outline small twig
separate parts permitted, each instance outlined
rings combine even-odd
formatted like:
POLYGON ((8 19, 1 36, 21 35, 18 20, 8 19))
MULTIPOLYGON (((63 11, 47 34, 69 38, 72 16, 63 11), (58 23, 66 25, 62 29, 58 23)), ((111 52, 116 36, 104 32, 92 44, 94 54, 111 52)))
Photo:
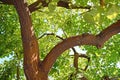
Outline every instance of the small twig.
POLYGON ((62 40, 65 40, 63 38, 53 33, 45 33, 38 38, 39 39, 40 39, 45 36, 48 35, 53 35, 62 40))
MULTIPOLYGON (((88 56, 84 54, 74 53, 74 66, 76 69, 76 70, 80 69, 78 67, 78 58, 81 57, 88 59, 88 63, 90 62, 90 57, 88 57, 88 56)), ((81 70, 86 71, 88 67, 88 64, 87 64, 84 69, 81 70)))
POLYGON ((65 32, 63 28, 62 29, 62 30, 66 38, 67 38, 67 34, 65 32))

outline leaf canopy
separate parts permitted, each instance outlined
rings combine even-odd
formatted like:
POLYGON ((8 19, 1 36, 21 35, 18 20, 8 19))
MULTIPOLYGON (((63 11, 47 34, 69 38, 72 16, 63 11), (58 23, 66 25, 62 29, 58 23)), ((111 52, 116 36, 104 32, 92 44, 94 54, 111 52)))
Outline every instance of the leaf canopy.
MULTIPOLYGON (((65 0, 72 2, 70 3, 79 6, 86 6, 88 5, 92 7, 89 9, 67 9, 62 7, 58 7, 56 3, 60 0, 52 0, 48 5, 48 7, 42 7, 41 5, 41 8, 35 12, 31 14, 33 24, 36 36, 38 38, 45 33, 53 33, 57 35, 62 37, 64 39, 71 36, 86 33, 97 34, 111 24, 116 21, 120 19, 120 1, 118 0, 105 0, 105 6, 101 8, 99 0, 65 0)), ((98 49, 95 47, 82 45, 84 46, 79 46, 80 49, 86 51, 86 55, 90 57, 90 62, 87 61, 87 60, 80 57, 78 63, 79 71, 76 73, 75 67, 73 65, 74 61, 74 57, 70 55, 71 50, 68 50, 63 53, 57 60, 50 72, 49 75, 50 80, 65 80, 72 78, 73 80, 77 80, 83 76, 87 77, 88 79, 89 80, 99 80, 104 76, 109 76, 110 78, 117 77, 120 79, 120 64, 118 65, 120 62, 120 34, 117 34, 107 41, 102 49, 98 49), (82 70, 88 63, 88 67, 86 71, 82 70)), ((16 79, 16 66, 19 65, 20 67, 20 78, 24 80, 24 76, 22 68, 22 64, 23 55, 21 38, 20 31, 20 27, 19 23, 18 16, 13 6, 10 6, 1 4, 0 7, 0 58, 2 59, 7 56, 13 55, 13 58, 3 62, 4 63, 0 63, 0 79, 3 80, 9 80, 16 79)), ((50 36, 46 35, 38 40, 39 42, 39 47, 41 54, 42 60, 53 47, 62 40, 53 35, 50 36)), ((35 0, 28 0, 28 3, 30 4, 35 0)), ((82 52, 77 52, 80 53, 82 52)))

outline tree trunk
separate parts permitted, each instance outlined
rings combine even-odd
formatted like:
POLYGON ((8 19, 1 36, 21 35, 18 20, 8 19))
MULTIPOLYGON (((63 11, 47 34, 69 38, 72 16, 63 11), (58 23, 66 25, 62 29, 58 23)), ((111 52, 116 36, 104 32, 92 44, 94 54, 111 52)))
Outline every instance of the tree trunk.
POLYGON ((16 9, 19 16, 19 18, 21 29, 21 33, 23 46, 24 54, 24 69, 25 75, 27 79, 28 80, 47 80, 47 74, 42 67, 41 60, 40 62, 39 55, 39 51, 38 42, 34 34, 32 23, 30 15, 30 12, 26 2, 24 1, 26 0, 14 0, 14 5, 16 9))

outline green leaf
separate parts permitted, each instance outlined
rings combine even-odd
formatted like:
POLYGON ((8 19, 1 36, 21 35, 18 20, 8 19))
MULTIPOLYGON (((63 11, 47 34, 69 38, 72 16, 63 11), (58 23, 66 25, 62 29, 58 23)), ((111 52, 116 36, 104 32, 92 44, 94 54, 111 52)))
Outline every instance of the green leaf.
POLYGON ((53 2, 57 2, 56 3, 60 1, 58 0, 53 0, 53 2))
POLYGON ((117 16, 119 12, 119 7, 116 5, 110 5, 108 8, 107 14, 107 18, 111 20, 117 17, 117 16))
POLYGON ((88 12, 84 14, 83 17, 86 22, 94 24, 94 22, 95 24, 94 19, 91 13, 88 12))
POLYGON ((48 8, 50 12, 54 12, 54 10, 55 10, 57 5, 56 2, 51 2, 48 4, 48 8))

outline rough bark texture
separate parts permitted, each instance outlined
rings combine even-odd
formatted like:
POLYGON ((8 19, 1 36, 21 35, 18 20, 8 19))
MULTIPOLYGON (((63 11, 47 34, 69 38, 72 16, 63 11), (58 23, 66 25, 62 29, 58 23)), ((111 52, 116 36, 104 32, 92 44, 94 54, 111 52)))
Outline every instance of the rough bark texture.
POLYGON ((23 44, 24 56, 24 70, 27 80, 47 80, 47 75, 45 74, 43 69, 42 68, 39 58, 39 52, 38 43, 33 31, 32 22, 31 23, 30 13, 26 3, 24 0, 15 0, 14 3, 16 9, 18 13, 21 27, 21 32, 23 44))

